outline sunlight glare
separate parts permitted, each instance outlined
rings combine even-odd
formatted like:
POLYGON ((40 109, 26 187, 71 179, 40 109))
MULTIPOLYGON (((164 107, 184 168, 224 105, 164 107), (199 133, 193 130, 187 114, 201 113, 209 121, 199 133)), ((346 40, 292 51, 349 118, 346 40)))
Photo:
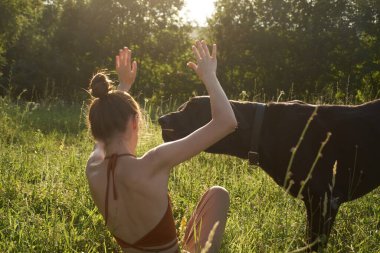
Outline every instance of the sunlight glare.
POLYGON ((193 21, 197 23, 201 26, 205 26, 207 23, 207 18, 211 16, 212 15, 215 8, 214 4, 216 0, 185 0, 185 5, 180 15, 186 20, 189 21, 193 21))

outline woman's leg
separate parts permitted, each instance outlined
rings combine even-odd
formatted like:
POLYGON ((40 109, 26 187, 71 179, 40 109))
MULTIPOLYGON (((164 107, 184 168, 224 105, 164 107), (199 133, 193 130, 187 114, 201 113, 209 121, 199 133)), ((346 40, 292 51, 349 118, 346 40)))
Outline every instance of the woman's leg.
POLYGON ((220 247, 226 223, 229 206, 229 193, 225 188, 217 186, 213 186, 203 195, 187 225, 183 242, 183 248, 191 253, 195 252, 197 253, 204 248, 210 234, 216 222, 219 222, 214 234, 211 247, 208 252, 218 252, 220 247))

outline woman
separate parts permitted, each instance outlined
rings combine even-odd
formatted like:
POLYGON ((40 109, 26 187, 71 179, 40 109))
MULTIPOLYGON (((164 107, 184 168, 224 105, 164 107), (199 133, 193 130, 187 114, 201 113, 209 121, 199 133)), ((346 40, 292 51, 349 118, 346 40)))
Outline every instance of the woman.
MULTIPOLYGON (((90 106, 88 118, 91 131, 94 138, 97 142, 94 152, 90 155, 87 165, 86 172, 93 200, 105 219, 106 225, 125 252, 178 252, 178 241, 168 193, 168 182, 171 169, 176 165, 196 155, 225 136, 234 131, 237 125, 235 117, 229 102, 216 77, 217 58, 216 60, 216 45, 214 44, 211 55, 206 44, 198 41, 192 48, 197 63, 189 62, 188 66, 194 70, 204 83, 209 94, 212 111, 212 121, 182 139, 157 146, 138 158, 135 155, 138 139, 140 110, 136 102, 127 92, 135 80, 137 68, 136 62, 131 63, 131 52, 128 48, 122 49, 116 59, 116 68, 120 83, 117 91, 108 91, 111 83, 105 74, 99 73, 92 78, 90 85, 91 93, 95 98, 90 106)), ((229 194, 223 187, 212 187, 203 196, 189 222, 183 240, 183 248, 190 252, 199 252, 206 244, 211 230, 215 232, 209 252, 217 252, 220 246, 226 222, 229 203, 229 194)))

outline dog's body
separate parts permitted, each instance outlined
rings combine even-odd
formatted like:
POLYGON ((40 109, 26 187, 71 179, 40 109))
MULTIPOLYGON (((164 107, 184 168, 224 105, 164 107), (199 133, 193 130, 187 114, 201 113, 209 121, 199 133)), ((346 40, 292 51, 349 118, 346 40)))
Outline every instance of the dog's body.
MULTIPOLYGON (((316 106, 297 101, 284 103, 270 103, 266 105, 262 105, 255 103, 231 101, 239 125, 236 131, 206 150, 207 152, 225 154, 247 159, 252 146, 251 137, 257 127, 261 128, 258 137, 257 149, 259 165, 272 177, 277 184, 285 188, 294 197, 300 196, 304 202, 307 210, 308 230, 308 239, 311 244, 318 239, 322 239, 320 243, 315 244, 311 247, 314 251, 326 243, 336 215, 341 204, 365 195, 380 185, 380 100, 357 106, 316 106), (258 106, 264 106, 265 110, 262 122, 256 122, 258 106), (308 121, 316 109, 316 114, 310 122, 303 139, 299 139, 308 121), (293 150, 295 156, 290 164, 293 150), (299 148, 295 149, 300 140, 299 148), (321 150, 322 156, 318 155, 321 150)), ((171 113, 160 118, 159 122, 163 130, 163 141, 171 141, 185 136, 206 123, 211 119, 209 97, 195 97, 180 107, 178 112, 171 113)))

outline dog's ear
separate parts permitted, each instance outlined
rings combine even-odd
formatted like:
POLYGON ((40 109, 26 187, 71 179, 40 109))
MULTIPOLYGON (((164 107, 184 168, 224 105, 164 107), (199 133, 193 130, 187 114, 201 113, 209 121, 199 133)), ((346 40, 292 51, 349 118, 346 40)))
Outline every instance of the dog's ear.
POLYGON ((250 127, 250 125, 248 121, 247 120, 250 116, 251 115, 246 115, 245 116, 246 112, 242 106, 241 105, 241 104, 234 102, 230 102, 236 118, 238 125, 237 129, 249 129, 250 127))

